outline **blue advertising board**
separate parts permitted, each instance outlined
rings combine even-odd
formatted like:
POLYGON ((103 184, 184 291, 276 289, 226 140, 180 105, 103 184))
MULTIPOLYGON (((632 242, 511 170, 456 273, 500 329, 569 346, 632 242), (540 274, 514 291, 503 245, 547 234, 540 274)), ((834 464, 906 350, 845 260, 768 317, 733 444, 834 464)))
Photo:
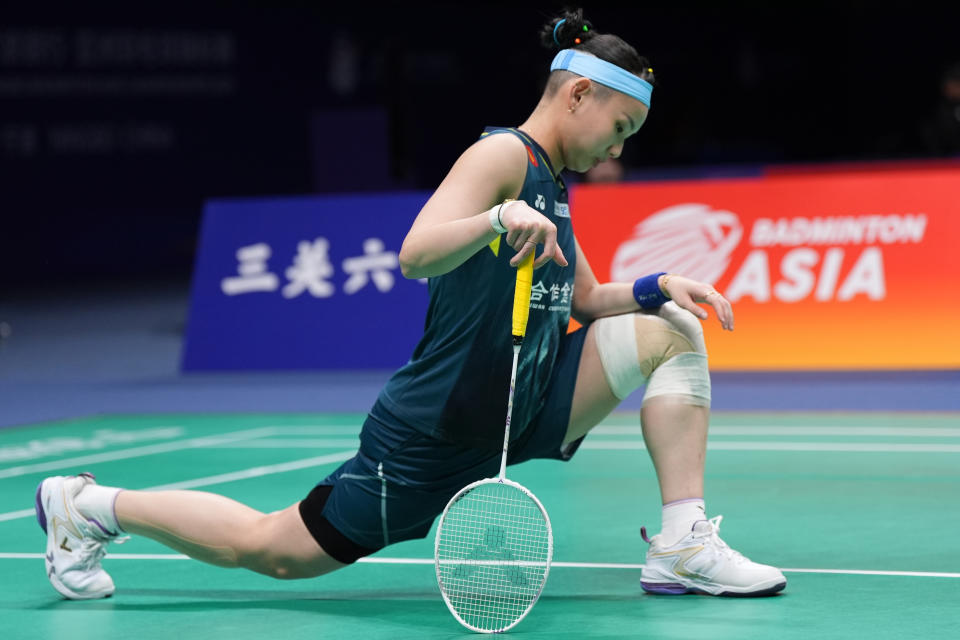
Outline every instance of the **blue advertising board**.
POLYGON ((190 308, 182 361, 183 371, 228 370, 387 369, 405 364, 422 333, 428 299, 426 280, 408 280, 400 273, 398 254, 407 230, 430 194, 423 191, 398 194, 209 201, 205 207, 192 285, 190 308))

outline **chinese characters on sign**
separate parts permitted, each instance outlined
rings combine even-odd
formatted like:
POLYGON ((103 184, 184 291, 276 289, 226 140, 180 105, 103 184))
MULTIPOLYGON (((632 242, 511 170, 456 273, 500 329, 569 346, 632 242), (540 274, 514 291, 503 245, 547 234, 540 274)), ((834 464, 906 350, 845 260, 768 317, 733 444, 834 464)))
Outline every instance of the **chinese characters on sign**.
POLYGON ((222 279, 221 288, 226 295, 236 295, 254 292, 273 291, 278 288, 278 279, 276 275, 267 272, 267 261, 271 254, 271 247, 264 242, 240 248, 236 253, 239 264, 238 268, 239 276, 222 279))
MULTIPOLYGON (((287 282, 280 293, 289 300, 306 292, 317 298, 328 298, 335 294, 335 285, 328 280, 333 277, 335 270, 329 256, 330 243, 325 237, 318 237, 313 242, 300 240, 293 262, 285 271, 287 282)), ((385 293, 391 291, 396 281, 392 271, 399 267, 398 253, 385 250, 385 243, 380 238, 367 238, 363 244, 364 255, 346 258, 342 263, 342 270, 350 277, 343 283, 343 291, 349 296, 363 289, 371 280, 378 291, 385 293)), ((265 242, 242 247, 236 251, 238 275, 221 279, 221 291, 229 296, 258 292, 275 292, 280 286, 279 277, 267 271, 267 260, 272 256, 272 248, 265 242)))

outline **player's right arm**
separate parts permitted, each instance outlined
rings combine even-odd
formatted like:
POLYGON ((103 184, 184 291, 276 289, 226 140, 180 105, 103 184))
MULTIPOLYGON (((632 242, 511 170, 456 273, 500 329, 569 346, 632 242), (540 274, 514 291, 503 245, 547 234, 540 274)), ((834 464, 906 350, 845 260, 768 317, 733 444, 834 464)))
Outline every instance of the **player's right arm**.
MULTIPOLYGON (((506 198, 516 198, 521 191, 526 172, 527 154, 522 142, 513 135, 500 134, 488 136, 474 144, 461 155, 441 184, 421 210, 408 232, 399 255, 401 270, 406 278, 420 278, 440 275, 453 270, 498 236, 490 224, 489 208, 498 207, 506 198)), ((537 259, 536 267, 551 258, 565 267, 566 261, 556 241, 556 226, 548 219, 525 203, 519 202, 503 207, 501 222, 508 229, 506 242, 520 253, 511 261, 516 264, 539 244, 544 244, 544 253, 537 259)))

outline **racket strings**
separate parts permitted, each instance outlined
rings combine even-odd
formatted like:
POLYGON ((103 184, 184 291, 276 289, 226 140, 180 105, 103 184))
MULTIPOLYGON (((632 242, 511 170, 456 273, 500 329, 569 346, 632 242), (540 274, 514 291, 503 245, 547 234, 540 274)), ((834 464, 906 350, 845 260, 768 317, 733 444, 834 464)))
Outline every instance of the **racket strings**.
POLYGON ((519 488, 508 484, 492 482, 478 485, 466 492, 452 503, 441 522, 437 550, 438 574, 442 588, 451 606, 467 624, 481 630, 502 630, 519 620, 538 598, 546 579, 552 548, 551 536, 548 521, 536 501, 519 488))

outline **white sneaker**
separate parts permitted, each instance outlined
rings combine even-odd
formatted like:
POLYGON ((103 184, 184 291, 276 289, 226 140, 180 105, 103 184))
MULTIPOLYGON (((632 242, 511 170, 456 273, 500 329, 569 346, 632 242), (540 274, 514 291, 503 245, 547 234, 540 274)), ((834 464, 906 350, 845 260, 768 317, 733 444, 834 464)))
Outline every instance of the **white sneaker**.
POLYGON ((53 586, 60 594, 69 599, 91 599, 109 597, 115 589, 112 579, 101 567, 101 561, 105 554, 107 544, 118 537, 119 533, 108 530, 96 520, 82 517, 74 506, 74 499, 86 485, 95 483, 93 476, 87 472, 76 476, 56 476, 45 479, 37 488, 35 509, 38 522, 47 535, 45 561, 48 578, 53 586))
POLYGON ((671 546, 661 545, 660 534, 648 540, 645 529, 641 530, 644 540, 650 543, 641 577, 641 586, 647 593, 676 595, 694 593, 722 596, 762 596, 775 594, 785 588, 786 580, 781 571, 773 567, 753 562, 728 546, 718 535, 722 515, 709 520, 697 521, 690 533, 671 546))

